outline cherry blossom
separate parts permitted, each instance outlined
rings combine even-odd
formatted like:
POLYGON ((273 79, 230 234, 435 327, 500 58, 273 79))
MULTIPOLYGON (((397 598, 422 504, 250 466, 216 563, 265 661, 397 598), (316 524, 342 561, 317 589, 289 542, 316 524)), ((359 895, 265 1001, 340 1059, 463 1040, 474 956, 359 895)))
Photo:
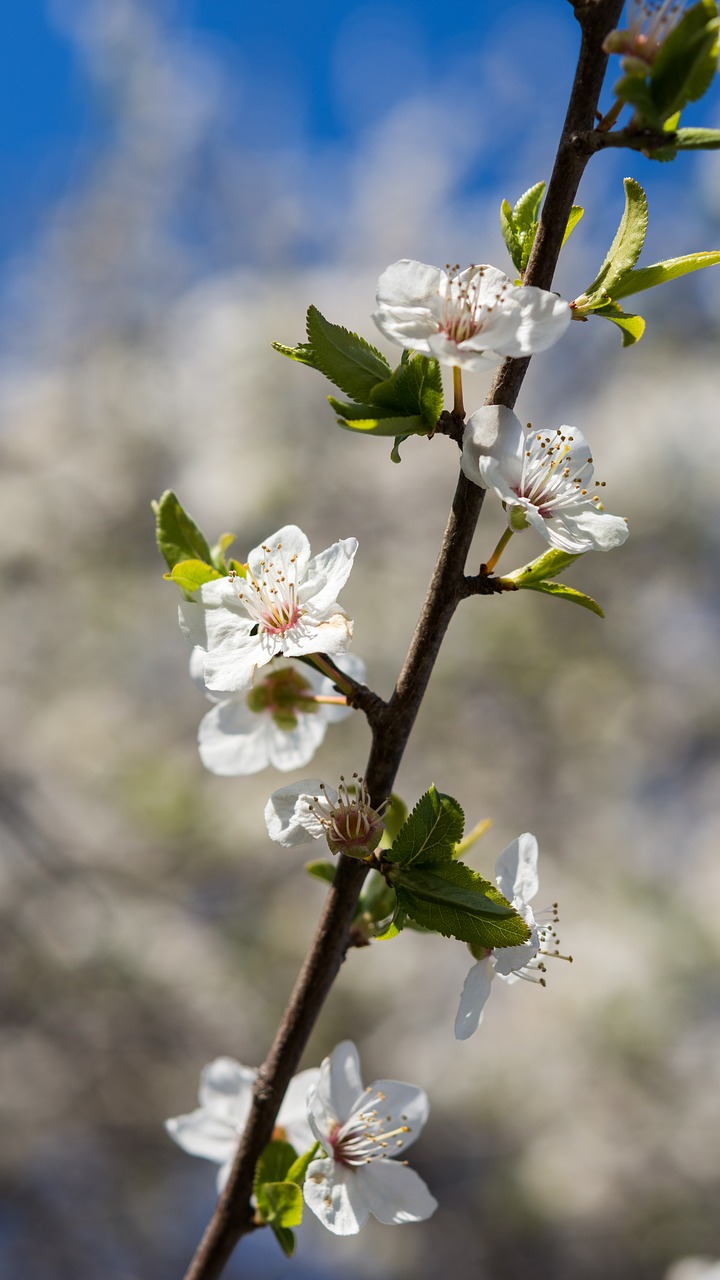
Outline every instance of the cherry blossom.
POLYGON ((347 783, 342 775, 338 791, 317 779, 305 779, 276 790, 271 796, 265 808, 265 818, 270 838, 285 847, 299 847, 324 836, 332 853, 365 858, 379 845, 384 828, 383 815, 385 804, 373 808, 363 779, 354 773, 351 782, 347 783))
POLYGON ((304 1187, 305 1201, 327 1229, 337 1235, 355 1235, 372 1215, 387 1225, 422 1221, 430 1217, 438 1205, 422 1179, 404 1162, 404 1153, 419 1135, 429 1115, 429 1102, 422 1088, 392 1080, 379 1080, 363 1089, 357 1050, 352 1042, 344 1040, 321 1065, 319 1078, 308 1095, 308 1119, 314 1135, 326 1153, 309 1164, 304 1187))
POLYGON ((560 338, 570 323, 571 313, 568 303, 555 294, 533 286, 515 286, 503 272, 490 265, 474 265, 461 272, 456 267, 446 270, 403 258, 389 266, 378 281, 375 322, 389 340, 447 364, 471 371, 485 369, 508 356, 525 356, 545 350, 560 338))

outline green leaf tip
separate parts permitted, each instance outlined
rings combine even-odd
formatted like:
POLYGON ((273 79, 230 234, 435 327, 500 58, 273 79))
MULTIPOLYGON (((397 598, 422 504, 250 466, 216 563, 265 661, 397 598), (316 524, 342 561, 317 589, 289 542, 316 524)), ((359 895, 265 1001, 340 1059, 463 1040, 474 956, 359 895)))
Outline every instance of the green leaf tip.
POLYGON ((451 859, 456 845, 462 838, 464 827, 464 813, 457 801, 451 796, 438 792, 433 785, 419 800, 400 828, 386 856, 393 862, 405 866, 415 863, 425 865, 451 859))
POLYGON ((166 490, 159 499, 151 504, 156 523, 156 540, 158 549, 166 562, 169 570, 173 570, 177 563, 188 560, 197 560, 212 566, 212 554, 206 539, 190 515, 185 511, 176 494, 171 490, 166 490))

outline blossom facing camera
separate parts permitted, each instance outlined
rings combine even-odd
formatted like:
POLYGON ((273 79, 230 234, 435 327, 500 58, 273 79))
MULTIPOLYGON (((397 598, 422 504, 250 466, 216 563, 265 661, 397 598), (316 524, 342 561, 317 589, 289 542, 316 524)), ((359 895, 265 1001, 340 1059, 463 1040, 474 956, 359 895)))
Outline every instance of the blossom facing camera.
MULTIPOLYGON (((288 771, 306 766, 324 739, 328 727, 352 714, 352 710, 337 693, 332 679, 304 664, 276 659, 257 676, 252 689, 226 696, 206 691, 207 695, 216 705, 202 719, 198 733, 199 752, 204 765, 211 772, 221 776, 251 775, 271 765, 281 771, 288 771)), ((365 682, 365 664, 353 654, 342 654, 335 659, 338 668, 356 682, 365 682)), ((205 652, 196 648, 191 656, 190 673, 202 687, 204 683, 205 652)))
POLYGON ((380 843, 384 828, 383 815, 386 805, 373 808, 363 779, 354 773, 349 784, 341 777, 338 791, 317 779, 305 779, 276 790, 271 796, 265 808, 265 819, 270 838, 286 847, 299 847, 324 836, 332 853, 367 859, 380 843))
POLYGON ((470 371, 485 369, 507 357, 529 356, 547 349, 562 336, 572 319, 569 304, 554 293, 532 286, 515 286, 503 272, 490 265, 474 265, 461 272, 456 267, 446 270, 403 258, 393 264, 380 276, 377 292, 377 310, 372 317, 384 336, 399 345, 436 359, 441 363, 470 371))
POLYGON ((382 1079, 363 1089, 357 1050, 353 1043, 345 1040, 322 1063, 318 1080, 308 1094, 308 1119, 314 1135, 327 1154, 310 1162, 304 1186, 305 1202, 328 1230, 337 1235, 355 1235, 373 1214, 381 1223, 396 1225, 422 1221, 430 1217, 438 1206, 423 1180, 404 1161, 404 1153, 421 1131, 429 1115, 429 1103, 425 1091, 413 1085, 382 1079))
MULTIPOLYGON (((208 1159, 220 1164, 216 1184, 219 1195, 223 1190, 232 1167, 239 1140, 245 1128, 251 1109, 256 1070, 246 1067, 229 1057, 219 1057, 202 1069, 199 1093, 200 1107, 190 1114, 167 1119, 165 1128, 174 1141, 187 1153, 208 1159)), ((299 1073, 291 1081, 278 1114, 274 1136, 290 1143, 299 1154, 308 1150, 315 1140, 307 1118, 307 1099, 309 1089, 317 1083, 320 1073, 317 1067, 299 1073)))
POLYGON ((466 1040, 476 1031, 482 1020, 485 1005, 490 994, 492 981, 496 975, 511 984, 521 978, 545 985, 545 969, 544 958, 549 956, 570 960, 569 956, 560 956, 558 949, 559 940, 554 927, 558 918, 555 906, 537 920, 530 905, 538 890, 539 885, 537 872, 538 846, 536 838, 531 833, 524 833, 503 850, 496 863, 496 883, 501 892, 530 928, 530 938, 520 945, 489 950, 480 955, 476 954, 476 962, 468 972, 461 996, 455 1024, 455 1037, 460 1040, 466 1040))
POLYGON ((593 460, 583 434, 576 428, 563 426, 551 432, 537 432, 523 426, 512 411, 504 406, 487 406, 474 412, 466 423, 463 439, 461 467, 464 474, 472 482, 497 494, 507 509, 509 526, 515 530, 531 526, 551 545, 569 553, 582 553, 592 550, 608 550, 623 544, 629 533, 625 519, 605 513, 600 497, 604 483, 593 480, 593 460))
POLYGON ((345 653, 352 637, 353 623, 337 602, 337 596, 349 576, 358 544, 355 538, 342 539, 312 558, 308 538, 296 525, 284 526, 249 554, 245 577, 235 573, 203 584, 197 592, 197 600, 182 603, 179 608, 180 624, 190 643, 204 652, 203 679, 208 690, 229 694, 250 688, 256 671, 276 657, 300 657, 320 652, 345 653))

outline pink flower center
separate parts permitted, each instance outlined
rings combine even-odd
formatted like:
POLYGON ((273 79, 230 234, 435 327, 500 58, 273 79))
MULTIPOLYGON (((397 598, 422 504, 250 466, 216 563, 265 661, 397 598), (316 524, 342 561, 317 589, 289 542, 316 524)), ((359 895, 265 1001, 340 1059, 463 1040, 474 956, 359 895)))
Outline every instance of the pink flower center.
POLYGON ((297 599, 297 555, 286 557, 280 542, 273 549, 263 544, 262 549, 265 555, 256 574, 247 566, 245 578, 231 572, 230 578, 235 584, 238 597, 250 617, 254 619, 261 631, 274 636, 283 635, 296 627, 303 614, 303 610, 297 599))

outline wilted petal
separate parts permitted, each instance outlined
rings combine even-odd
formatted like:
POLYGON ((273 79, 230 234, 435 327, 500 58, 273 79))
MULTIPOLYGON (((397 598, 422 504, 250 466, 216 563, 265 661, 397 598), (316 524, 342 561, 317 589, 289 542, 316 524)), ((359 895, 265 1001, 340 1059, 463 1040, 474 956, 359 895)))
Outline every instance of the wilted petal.
POLYGON ((455 1023, 455 1038, 461 1040, 469 1038, 477 1029, 482 1019, 484 1007, 490 994, 494 970, 492 957, 488 955, 471 967, 465 979, 455 1023))
POLYGON ((323 835, 323 826, 315 814, 315 809, 328 810, 337 803, 338 795, 333 788, 326 786, 316 779, 305 779, 274 791, 265 808, 265 819, 270 838, 287 847, 300 846, 323 835))

